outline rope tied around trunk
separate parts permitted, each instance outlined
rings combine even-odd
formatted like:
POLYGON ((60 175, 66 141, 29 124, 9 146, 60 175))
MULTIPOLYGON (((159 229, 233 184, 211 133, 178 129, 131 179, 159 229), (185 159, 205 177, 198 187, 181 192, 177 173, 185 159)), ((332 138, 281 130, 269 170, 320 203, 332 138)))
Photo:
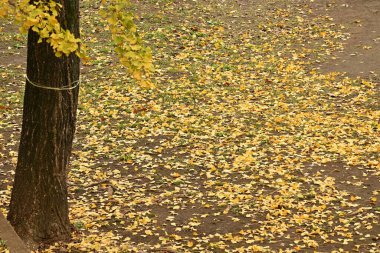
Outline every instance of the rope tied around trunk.
POLYGON ((54 87, 38 84, 34 82, 31 81, 27 75, 25 75, 27 81, 34 86, 38 88, 51 90, 62 91, 70 90, 74 89, 79 86, 80 82, 81 82, 80 79, 77 80, 66 86, 60 87, 54 87))

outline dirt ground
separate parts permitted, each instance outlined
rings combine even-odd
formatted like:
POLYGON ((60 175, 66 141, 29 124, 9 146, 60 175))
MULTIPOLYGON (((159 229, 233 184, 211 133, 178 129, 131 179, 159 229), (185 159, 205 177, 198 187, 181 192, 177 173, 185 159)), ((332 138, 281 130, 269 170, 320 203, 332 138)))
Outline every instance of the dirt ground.
POLYGON ((326 1, 314 1, 313 5, 319 13, 325 13, 333 18, 335 23, 342 24, 345 28, 350 35, 350 39, 346 40, 343 51, 333 53, 334 58, 321 65, 321 70, 328 72, 334 71, 345 72, 349 75, 354 77, 359 76, 379 80, 380 70, 380 0, 328 0, 326 1))
MULTIPOLYGON (((330 59, 322 63, 314 63, 324 72, 346 72, 348 76, 367 78, 380 85, 380 0, 313 0, 305 1, 303 0, 299 2, 305 2, 312 5, 315 13, 331 16, 335 22, 344 26, 346 32, 350 34, 350 38, 344 43, 344 49, 338 52, 333 52, 330 59)), ((361 170, 355 170, 340 163, 331 163, 316 167, 312 167, 310 173, 322 173, 337 179, 337 187, 360 197, 363 201, 369 199, 373 191, 380 189, 380 184, 377 176, 372 175, 372 172, 365 172, 361 170), (360 182, 367 186, 358 190, 351 183, 360 182), (350 184, 344 182, 349 180, 350 184), (344 178, 346 180, 338 180, 344 178)), ((8 67, 10 63, 13 67, 20 65, 20 68, 25 68, 25 46, 20 41, 20 45, 16 46, 6 43, 0 45, 0 65, 8 67)), ((223 221, 219 221, 204 225, 204 231, 215 229, 222 229, 230 228, 230 224, 226 222, 226 226, 223 228, 223 221)), ((242 8, 248 5, 253 5, 246 1, 238 0, 239 4, 242 3, 242 8)), ((374 228, 376 234, 380 234, 380 225, 374 228)), ((325 252, 331 252, 332 248, 319 248, 325 252)), ((11 133, 3 133, 5 141, 9 137, 11 133)), ((3 166, 12 167, 8 160, 3 166)), ((15 88, 15 84, 8 84, 15 88)), ((16 125, 14 130, 19 130, 16 125)), ((187 220, 185 216, 181 219, 187 220)), ((161 210, 156 210, 158 214, 161 210)), ((162 212, 166 212, 165 208, 162 212)))

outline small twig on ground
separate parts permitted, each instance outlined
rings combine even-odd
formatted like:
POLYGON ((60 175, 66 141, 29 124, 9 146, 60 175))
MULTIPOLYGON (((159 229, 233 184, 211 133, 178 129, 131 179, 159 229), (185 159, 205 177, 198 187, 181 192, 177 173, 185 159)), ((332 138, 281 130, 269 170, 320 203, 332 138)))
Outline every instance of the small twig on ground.
MULTIPOLYGON (((111 180, 118 180, 114 178, 110 178, 108 179, 104 179, 97 182, 92 183, 85 185, 78 184, 76 183, 72 183, 68 182, 69 187, 70 186, 74 186, 83 188, 87 188, 95 186, 106 183, 110 183, 111 180)), ((143 176, 137 176, 139 177, 125 178, 128 180, 133 180, 146 178, 143 176)), ((114 188, 116 188, 113 185, 111 186, 114 188)))
POLYGON ((96 182, 86 185, 82 186, 85 188, 96 186, 104 183, 109 183, 110 181, 110 179, 106 179, 96 182))
POLYGON ((74 183, 70 183, 69 181, 68 185, 70 186, 74 186, 84 188, 86 188, 94 186, 105 183, 109 183, 110 181, 110 179, 105 179, 103 180, 89 184, 85 185, 74 183))

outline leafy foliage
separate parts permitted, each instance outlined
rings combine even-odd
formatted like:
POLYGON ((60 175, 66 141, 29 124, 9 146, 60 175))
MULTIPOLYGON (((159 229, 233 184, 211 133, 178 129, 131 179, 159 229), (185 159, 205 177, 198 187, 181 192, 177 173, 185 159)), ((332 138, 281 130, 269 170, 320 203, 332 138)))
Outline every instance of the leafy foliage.
MULTIPOLYGON (((111 0, 109 4, 100 12, 102 17, 104 17, 108 22, 114 43, 116 44, 115 50, 122 64, 128 67, 128 69, 136 80, 140 81, 143 86, 151 88, 155 86, 148 80, 142 79, 142 75, 147 74, 153 69, 152 60, 151 49, 142 46, 142 42, 137 32, 137 28, 133 21, 134 15, 129 11, 130 7, 130 2, 123 0, 111 0)), ((105 4, 106 0, 103 1, 105 4)))
MULTIPOLYGON (((70 31, 62 28, 58 20, 58 18, 62 5, 52 0, 48 1, 42 0, 38 1, 20 0, 16 5, 12 5, 6 0, 1 0, 1 8, 0 17, 5 17, 13 14, 15 20, 20 26, 20 31, 26 33, 30 29, 39 34, 40 38, 39 42, 46 41, 53 49, 57 58, 63 55, 67 56, 72 53, 76 53, 81 58, 86 59, 85 46, 80 38, 76 38, 70 31)), ((109 1, 103 0, 103 9, 100 13, 108 21, 116 47, 116 51, 122 64, 132 73, 134 78, 139 81, 142 86, 149 87, 155 86, 146 78, 142 78, 152 70, 152 57, 150 49, 142 45, 142 41, 137 32, 136 26, 133 21, 133 14, 128 12, 129 0, 111 0, 109 1)))

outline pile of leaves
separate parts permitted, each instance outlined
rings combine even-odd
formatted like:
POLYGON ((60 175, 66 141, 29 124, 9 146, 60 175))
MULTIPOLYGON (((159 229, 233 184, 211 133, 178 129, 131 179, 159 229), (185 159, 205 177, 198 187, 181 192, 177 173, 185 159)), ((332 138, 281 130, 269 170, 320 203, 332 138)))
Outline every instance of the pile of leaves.
MULTIPOLYGON (((69 183, 71 219, 76 228, 72 242, 50 246, 44 252, 301 252, 309 250, 320 252, 376 252, 380 246, 379 229, 380 124, 379 89, 375 81, 351 78, 341 73, 321 73, 315 64, 329 58, 332 52, 341 48, 348 35, 328 17, 316 15, 303 1, 239 1, 235 3, 220 1, 159 1, 151 0, 139 1, 134 7, 139 16, 136 20, 146 43, 151 46, 155 60, 154 82, 157 89, 145 90, 132 80, 114 56, 106 25, 100 16, 93 15, 99 7, 94 1, 83 0, 83 33, 92 58, 83 68, 76 142, 70 168, 69 183)), ((1 64, 0 73, 10 83, 0 86, 1 139, 0 162, 6 169, 2 172, 0 202, 4 214, 9 201, 11 180, 17 155, 15 147, 18 135, 21 102, 22 66, 1 64)), ((20 38, 10 34, 8 43, 13 46, 20 38)))

